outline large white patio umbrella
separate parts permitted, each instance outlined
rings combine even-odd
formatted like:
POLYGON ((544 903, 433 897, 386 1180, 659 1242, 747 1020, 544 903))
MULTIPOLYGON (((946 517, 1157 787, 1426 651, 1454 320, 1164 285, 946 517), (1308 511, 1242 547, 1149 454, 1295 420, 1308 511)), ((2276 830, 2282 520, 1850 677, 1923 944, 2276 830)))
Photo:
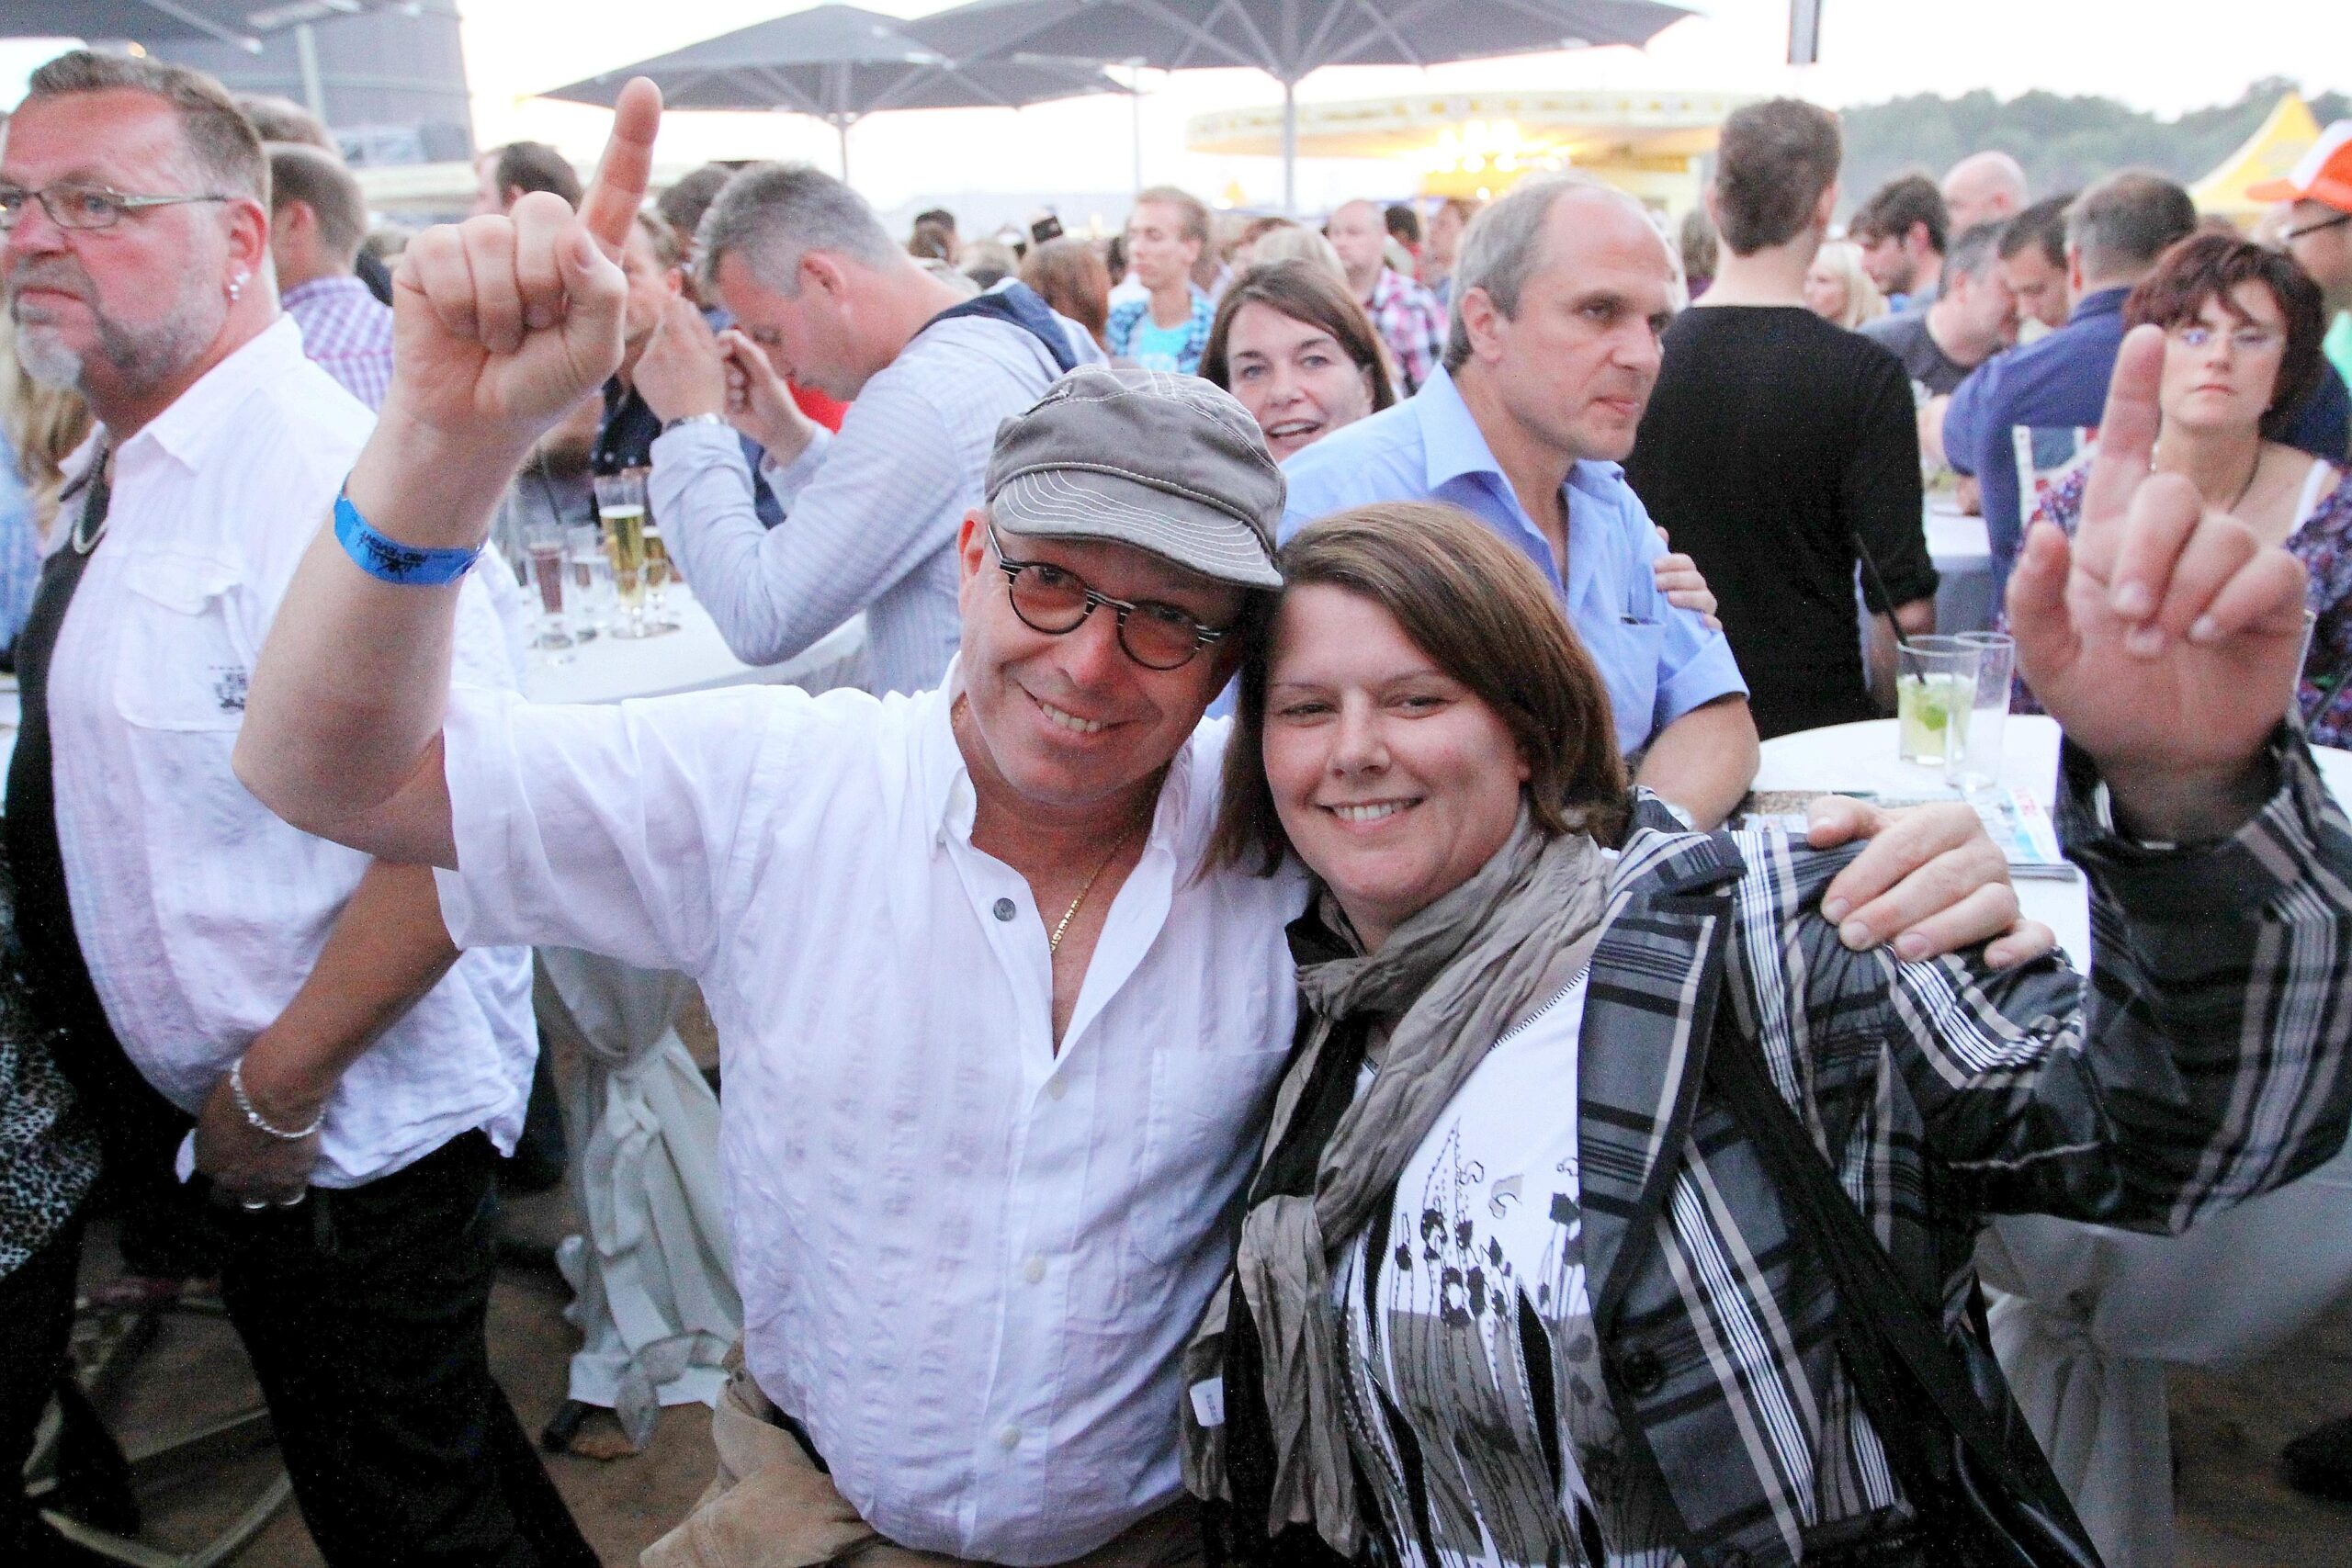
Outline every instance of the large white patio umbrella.
POLYGON ((555 89, 542 96, 611 107, 626 81, 643 74, 657 83, 667 109, 762 110, 805 113, 834 127, 840 138, 842 175, 848 179, 848 129, 867 114, 894 109, 985 107, 1010 107, 1099 92, 1125 92, 1124 87, 1091 62, 1057 59, 957 61, 908 33, 899 19, 839 3, 795 12, 555 89))
POLYGON ((1332 64, 1431 64, 1510 54, 1611 44, 1641 45, 1689 12, 1650 0, 975 0, 970 4, 902 24, 908 31, 958 62, 1077 61, 1139 64, 1167 70, 1238 67, 1262 70, 1282 84, 1284 106, 1283 204, 1295 211, 1295 86, 1310 73, 1332 64))

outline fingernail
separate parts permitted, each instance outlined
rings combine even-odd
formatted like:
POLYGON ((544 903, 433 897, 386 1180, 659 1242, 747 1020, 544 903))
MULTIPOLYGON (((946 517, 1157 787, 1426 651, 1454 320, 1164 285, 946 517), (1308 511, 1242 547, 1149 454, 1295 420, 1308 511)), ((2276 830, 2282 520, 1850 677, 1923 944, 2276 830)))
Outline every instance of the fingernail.
POLYGON ((2115 613, 2127 618, 2142 618, 2152 613, 2154 607, 2153 595, 2145 584, 2136 581, 2126 581, 2114 591, 2112 601, 2115 613))
POLYGON ((1825 918, 1833 923, 1843 922, 1852 907, 1850 901, 1841 897, 1826 900, 1821 908, 1825 918))
POLYGON ((2209 643, 2220 639, 2221 629, 2217 622, 2209 615, 2198 618, 2189 630, 2188 636, 2191 642, 2201 644, 2209 643))
POLYGON ((1865 923, 1856 919, 1847 921, 1840 925, 1838 933, 1841 942, 1853 951, 1862 951, 1873 944, 1872 933, 1865 923))
POLYGON ((1928 941, 1921 934, 1915 931, 1904 933, 1896 939, 1894 945, 1899 955, 1907 961, 1917 961, 1925 957, 1928 950, 1928 941))
POLYGON ((2149 624, 2137 626, 2126 634, 2125 642, 2127 649, 2133 654, 2143 657, 2153 657, 2162 654, 2165 646, 2165 634, 2160 626, 2149 624))

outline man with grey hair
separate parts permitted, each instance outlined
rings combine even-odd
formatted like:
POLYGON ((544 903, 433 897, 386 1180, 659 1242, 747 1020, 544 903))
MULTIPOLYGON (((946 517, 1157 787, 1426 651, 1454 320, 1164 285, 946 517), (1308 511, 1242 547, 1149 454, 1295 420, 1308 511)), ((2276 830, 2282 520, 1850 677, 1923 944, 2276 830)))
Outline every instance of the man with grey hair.
POLYGON ((1417 396, 1340 431, 1289 458, 1285 534, 1338 509, 1385 500, 1436 499, 1466 508, 1542 569, 1610 688, 1620 743, 1645 783, 1702 825, 1718 823, 1747 790, 1759 756, 1745 684, 1719 627, 1668 603, 1652 570, 1666 548, 1622 469, 1661 366, 1660 336, 1670 315, 1674 263, 1648 216, 1629 197, 1578 175, 1532 178, 1478 215, 1463 238, 1445 360, 1417 396))
POLYGON ((921 267, 847 186, 806 165, 770 165, 738 173, 705 213, 696 235, 704 300, 727 308, 735 325, 715 334, 690 300, 674 299, 635 371, 636 389, 663 423, 652 450, 651 500, 670 548, 737 657, 755 665, 784 661, 864 611, 870 684, 876 692, 925 690, 938 683, 958 640, 956 529, 978 499, 998 424, 1034 402, 1067 369, 1102 358, 1090 335, 1015 280, 970 299, 921 267), (786 514, 773 531, 760 525, 739 432, 765 450, 761 471, 786 514), (854 404, 835 434, 800 412, 787 381, 854 404))
MULTIPOLYGON (((250 1354, 304 1518, 328 1562, 590 1564, 595 1562, 489 1370, 484 1325, 495 1259, 493 1166, 519 1127, 536 1045, 526 951, 451 947, 424 870, 372 862, 272 818, 230 767, 253 666, 300 551, 327 518, 373 423, 369 412, 308 359, 270 285, 268 168, 253 130, 217 83, 177 65, 74 51, 36 70, 0 152, 0 271, 22 361, 38 378, 78 388, 100 425, 72 465, 65 536, 48 559, 17 655, 23 716, 7 777, 5 827, 32 998, 107 1135, 111 1175, 153 1196, 166 1235, 200 1237, 219 1265, 224 1303, 250 1354)), ((513 688, 516 679, 485 581, 458 595, 458 678, 513 688)))
POLYGON ((1987 222, 1962 232, 1951 243, 1945 258, 1940 290, 1926 310, 1881 317, 1863 324, 1860 332, 1895 354, 1923 400, 1948 397, 1973 368, 2015 339, 2017 307, 1999 265, 2000 225, 1987 222))
POLYGON ((1946 174, 1939 189, 1946 206, 1951 233, 1960 234, 1983 224, 2005 222, 2026 208, 2029 198, 2029 184, 2023 168, 2012 155, 1993 149, 1962 158, 1946 174))

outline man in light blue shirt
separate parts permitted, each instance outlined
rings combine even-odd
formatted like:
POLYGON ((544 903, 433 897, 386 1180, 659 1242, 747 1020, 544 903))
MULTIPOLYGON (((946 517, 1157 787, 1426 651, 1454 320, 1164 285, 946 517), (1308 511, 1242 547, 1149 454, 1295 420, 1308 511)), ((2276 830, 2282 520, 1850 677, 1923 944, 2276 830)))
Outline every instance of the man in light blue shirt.
POLYGON ((1746 793, 1760 755, 1745 685, 1721 630, 1668 603, 1651 570, 1666 547, 1617 463, 1629 452, 1660 363, 1658 337, 1668 317, 1671 263, 1661 239, 1631 198, 1574 175, 1527 181, 1476 220, 1463 243, 1444 367, 1411 400, 1346 427, 1290 458, 1283 537, 1329 512, 1381 501, 1430 500, 1463 507, 1524 552, 1544 572, 1611 690, 1619 741, 1645 783, 1705 827, 1718 823, 1746 793))

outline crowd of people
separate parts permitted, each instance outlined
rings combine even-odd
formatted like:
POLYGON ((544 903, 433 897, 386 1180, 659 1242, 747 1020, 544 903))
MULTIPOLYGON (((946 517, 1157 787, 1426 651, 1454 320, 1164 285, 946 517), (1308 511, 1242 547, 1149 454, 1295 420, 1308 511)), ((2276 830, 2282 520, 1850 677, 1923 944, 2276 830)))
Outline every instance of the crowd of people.
MULTIPOLYGON (((2038 1213, 2169 1234, 2308 1173, 2345 1144, 2352 837, 2308 750, 2352 730, 2352 434, 2326 321, 2352 305, 2352 125, 2282 182, 2277 244, 2205 230, 2177 184, 2136 170, 2036 203, 2015 160, 1989 152, 1845 204, 1837 118, 1783 98, 1728 118, 1698 222, 1670 236, 1641 202, 1577 174, 1532 175, 1487 203, 1342 203, 1323 224, 1228 219, 1175 186, 1149 187, 1106 247, 1039 220, 1014 246, 926 211, 901 241, 847 185, 803 165, 708 165, 648 199, 660 98, 632 83, 592 180, 534 142, 485 152, 472 216, 374 255, 358 184, 307 115, 148 59, 75 51, 40 68, 0 135, 9 465, 28 500, 0 549, 21 712, 4 811, 13 942, 0 1018, 0 1472, 17 1472, 64 1364, 84 1234, 107 1213, 134 1284, 211 1278, 251 1356, 306 1524, 330 1563, 593 1563, 485 1349, 498 1187, 549 1091, 532 1011, 531 949, 572 948, 694 979, 718 1031, 724 1201, 744 1332, 710 1427, 718 1479, 648 1568, 932 1563, 1928 1563, 2028 1515, 2054 1562, 2098 1556, 2039 1450, 1986 1438, 2007 1404, 1984 1350, 1971 1247, 1992 1214, 2038 1213), (1807 833, 1737 819, 1767 737, 1875 715, 1887 649, 1936 626, 1923 488, 1948 467, 1983 505, 2024 691, 2068 736, 2056 813, 2099 926, 2095 981, 2053 954, 1971 808, 1817 802, 1807 833), (498 515, 593 508, 592 477, 639 470, 677 567, 738 659, 776 665, 863 614, 868 691, 757 685, 594 708, 530 702, 498 515)), ((0 1494, 0 1557, 79 1561, 14 1486, 0 1494)))

